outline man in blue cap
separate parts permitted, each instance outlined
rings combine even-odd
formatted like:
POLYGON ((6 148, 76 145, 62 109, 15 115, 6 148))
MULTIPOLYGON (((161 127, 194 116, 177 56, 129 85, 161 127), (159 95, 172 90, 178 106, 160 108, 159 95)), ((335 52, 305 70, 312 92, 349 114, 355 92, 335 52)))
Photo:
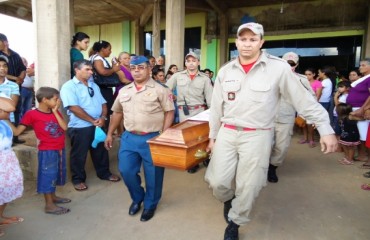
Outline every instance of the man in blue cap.
POLYGON ((119 170, 127 187, 132 199, 132 203, 129 209, 129 215, 134 215, 138 213, 143 201, 144 207, 140 220, 144 222, 150 220, 154 215, 158 203, 161 197, 163 184, 164 168, 154 166, 147 140, 156 136, 171 126, 174 116, 174 106, 173 97, 171 91, 154 80, 150 76, 151 69, 148 59, 142 55, 131 58, 130 69, 134 82, 122 88, 113 105, 112 109, 113 113, 105 142, 105 147, 109 150, 112 146, 112 134, 118 126, 123 120, 126 131, 122 134, 119 152, 119 170), (146 190, 141 185, 141 179, 139 175, 141 164, 143 164, 146 190))

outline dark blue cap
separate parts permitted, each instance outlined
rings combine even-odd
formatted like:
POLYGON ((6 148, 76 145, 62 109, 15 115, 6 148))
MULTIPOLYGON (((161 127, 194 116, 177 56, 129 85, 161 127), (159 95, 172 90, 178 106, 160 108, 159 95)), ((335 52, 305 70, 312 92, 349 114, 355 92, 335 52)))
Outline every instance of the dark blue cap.
POLYGON ((130 64, 135 65, 137 65, 143 63, 148 63, 149 65, 149 60, 144 56, 135 56, 131 58, 130 63, 130 64))

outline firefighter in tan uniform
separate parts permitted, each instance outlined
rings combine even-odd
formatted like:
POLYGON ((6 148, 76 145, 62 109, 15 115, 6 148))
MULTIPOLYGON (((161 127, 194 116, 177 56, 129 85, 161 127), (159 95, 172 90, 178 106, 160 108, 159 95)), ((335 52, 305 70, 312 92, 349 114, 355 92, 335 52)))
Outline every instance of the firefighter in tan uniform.
MULTIPOLYGON (((194 116, 210 107, 213 89, 210 78, 205 74, 198 70, 199 62, 199 57, 193 52, 191 52, 186 55, 185 60, 185 65, 187 69, 176 73, 166 82, 166 85, 173 91, 175 88, 177 92, 177 102, 179 113, 180 122, 184 121, 188 118, 194 116)), ((194 173, 199 167, 198 165, 187 171, 190 173, 194 173)))
MULTIPOLYGON (((281 166, 287 154, 288 149, 290 145, 295 120, 296 112, 293 106, 286 101, 283 96, 280 100, 279 109, 275 121, 275 128, 272 152, 271 151, 270 161, 267 178, 269 182, 275 183, 279 181, 276 173, 277 166, 281 166)), ((312 89, 309 82, 305 76, 301 74, 296 73, 295 70, 298 65, 299 57, 296 53, 292 52, 286 52, 282 58, 288 62, 291 67, 292 71, 296 74, 298 78, 292 79, 292 81, 297 80, 309 91, 313 98, 316 99, 316 95, 312 89)))
POLYGON ((118 155, 119 163, 119 170, 127 187, 132 199, 132 203, 129 209, 129 215, 134 215, 141 209, 141 202, 144 206, 140 221, 148 221, 153 217, 158 203, 161 197, 163 184, 164 168, 154 166, 147 141, 157 135, 171 126, 174 116, 174 107, 173 96, 169 89, 150 78, 150 68, 148 59, 143 56, 138 56, 131 59, 130 64, 131 73, 134 79, 134 82, 122 88, 119 93, 112 107, 113 114, 111 120, 105 143, 105 148, 110 149, 112 145, 112 134, 118 126, 123 120, 126 131, 122 134, 120 147, 118 155), (141 179, 139 174, 142 163, 143 165, 145 180, 145 191, 141 184, 141 179))
POLYGON ((264 32, 262 25, 255 23, 247 23, 240 26, 237 32, 236 45, 240 56, 223 66, 218 73, 214 87, 210 112, 210 142, 207 150, 212 150, 212 158, 206 172, 205 179, 210 185, 216 198, 224 203, 224 216, 228 224, 225 230, 224 239, 231 240, 238 239, 238 227, 245 224, 249 221, 248 216, 252 208, 252 204, 262 187, 266 185, 268 169, 274 131, 274 122, 278 106, 279 99, 281 95, 303 116, 315 123, 321 136, 321 148, 324 153, 334 152, 337 146, 337 142, 330 124, 328 114, 301 84, 293 79, 298 77, 284 60, 270 55, 260 50, 264 42, 263 37, 264 32))

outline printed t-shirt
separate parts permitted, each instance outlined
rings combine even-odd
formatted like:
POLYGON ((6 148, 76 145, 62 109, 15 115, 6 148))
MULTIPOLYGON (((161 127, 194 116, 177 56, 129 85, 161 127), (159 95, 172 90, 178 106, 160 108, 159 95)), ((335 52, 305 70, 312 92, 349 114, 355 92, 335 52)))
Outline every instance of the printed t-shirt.
MULTIPOLYGON (((60 126, 56 118, 52 112, 48 113, 41 112, 37 109, 33 110, 27 111, 23 117, 20 124, 27 126, 32 126, 35 132, 36 136, 39 141, 38 148, 40 150, 59 150, 64 149, 65 145, 65 134, 64 130, 60 126)), ((58 113, 62 118, 64 117, 58 111, 58 113)))

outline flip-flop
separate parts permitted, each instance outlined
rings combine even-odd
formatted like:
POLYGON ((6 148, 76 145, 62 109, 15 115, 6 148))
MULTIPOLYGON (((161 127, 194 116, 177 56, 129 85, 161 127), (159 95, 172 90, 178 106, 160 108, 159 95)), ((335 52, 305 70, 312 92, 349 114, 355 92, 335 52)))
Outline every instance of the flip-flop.
POLYGON ((0 226, 3 226, 12 224, 16 224, 20 223, 24 221, 24 218, 20 217, 11 217, 9 218, 4 218, 5 220, 1 222, 0 221, 0 226))
POLYGON ((354 161, 363 162, 367 162, 368 161, 367 157, 366 159, 354 158, 354 161))
POLYGON ((51 211, 47 210, 45 210, 45 212, 46 214, 59 215, 65 214, 71 211, 70 210, 70 209, 62 207, 58 207, 57 209, 51 211))
POLYGON ((348 159, 344 157, 345 158, 343 158, 337 161, 341 164, 344 165, 353 165, 354 164, 353 161, 349 161, 348 159))
POLYGON ((303 139, 302 139, 297 142, 297 143, 301 144, 305 144, 309 142, 308 141, 303 139))
POLYGON ((115 175, 111 175, 109 178, 105 179, 105 180, 113 182, 118 182, 122 179, 121 178, 115 175))
POLYGON ((59 198, 53 201, 53 202, 57 204, 61 204, 70 203, 71 201, 71 199, 65 198, 59 198))
POLYGON ((370 172, 367 172, 362 175, 366 178, 370 178, 370 172))
POLYGON ((343 158, 341 162, 340 160, 340 164, 345 165, 352 165, 355 163, 352 161, 347 160, 349 159, 343 158))
POLYGON ((84 183, 79 183, 74 185, 75 190, 80 191, 84 191, 88 189, 88 186, 84 183))
POLYGON ((362 184, 361 187, 361 189, 366 190, 370 190, 370 184, 362 184))
POLYGON ((365 163, 365 164, 360 165, 360 168, 363 169, 370 169, 370 165, 365 163))

